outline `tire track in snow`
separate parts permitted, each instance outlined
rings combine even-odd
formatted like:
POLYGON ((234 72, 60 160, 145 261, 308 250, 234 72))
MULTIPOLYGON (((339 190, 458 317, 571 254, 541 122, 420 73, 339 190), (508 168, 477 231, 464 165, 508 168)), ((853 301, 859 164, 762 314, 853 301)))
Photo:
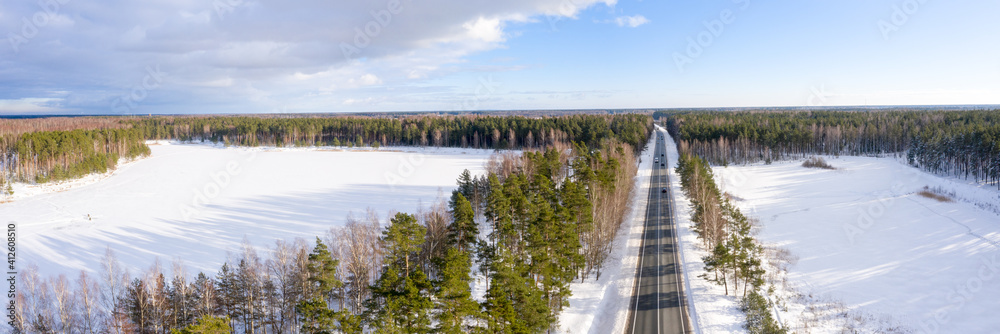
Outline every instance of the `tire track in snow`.
POLYGON ((963 223, 958 221, 953 218, 939 213, 925 204, 912 198, 912 196, 906 196, 907 199, 922 206, 933 213, 944 218, 946 218, 954 223, 963 227, 967 230, 967 234, 974 237, 979 239, 993 246, 998 249, 1000 249, 1000 243, 991 239, 985 237, 975 232, 967 225, 963 223))

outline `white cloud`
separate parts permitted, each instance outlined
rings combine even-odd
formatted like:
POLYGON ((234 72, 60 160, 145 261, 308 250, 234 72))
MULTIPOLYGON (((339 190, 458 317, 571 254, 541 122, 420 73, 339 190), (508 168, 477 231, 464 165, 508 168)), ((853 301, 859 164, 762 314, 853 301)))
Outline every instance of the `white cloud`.
POLYGON ((228 87, 233 86, 234 80, 229 77, 224 77, 226 78, 221 78, 213 80, 204 81, 194 84, 197 85, 207 87, 228 87))
MULTIPOLYGON (((512 22, 533 22, 545 15, 574 18, 584 9, 599 5, 613 6, 617 0, 507 0, 503 1, 399 0, 400 8, 389 8, 385 0, 334 1, 324 0, 279 1, 275 0, 240 1, 222 13, 216 11, 214 1, 164 1, 144 2, 109 0, 61 7, 56 18, 16 51, 0 46, 0 87, 9 109, 18 98, 37 96, 46 91, 68 91, 65 108, 106 111, 110 102, 142 84, 148 66, 160 66, 169 76, 159 89, 149 91, 141 107, 228 106, 250 110, 275 106, 246 106, 256 100, 286 106, 280 101, 301 101, 329 92, 364 89, 371 86, 401 87, 450 74, 472 54, 502 47, 516 32, 505 31, 512 22), (358 53, 344 57, 344 45, 357 49, 358 53)), ((0 12, 6 18, 30 17, 39 9, 34 3, 0 2, 0 12)), ((20 32, 20 20, 0 20, 0 31, 20 32)), ((320 107, 352 96, 340 96, 335 100, 302 101, 320 107)), ((18 109, 37 110, 45 107, 21 103, 18 109)))
POLYGON ((475 39, 490 43, 503 41, 503 28, 500 19, 496 18, 490 19, 479 17, 474 21, 463 24, 463 28, 465 28, 470 36, 475 39))
POLYGON ((616 18, 615 21, 616 24, 622 27, 628 26, 629 27, 634 28, 650 22, 648 19, 641 15, 636 15, 632 16, 621 16, 616 18))
POLYGON ((378 77, 373 74, 368 73, 363 75, 357 79, 351 79, 350 82, 351 84, 359 86, 367 86, 380 84, 383 82, 378 77))
POLYGON ((22 98, 18 99, 0 99, 0 113, 25 113, 48 112, 52 112, 59 111, 58 104, 63 99, 55 98, 22 98))

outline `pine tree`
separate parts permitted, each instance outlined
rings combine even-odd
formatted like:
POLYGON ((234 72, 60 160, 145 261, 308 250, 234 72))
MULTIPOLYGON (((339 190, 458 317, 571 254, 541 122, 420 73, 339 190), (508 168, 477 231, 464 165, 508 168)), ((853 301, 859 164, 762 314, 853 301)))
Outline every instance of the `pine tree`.
POLYGON ((474 328, 465 324, 471 319, 479 314, 479 305, 471 299, 471 263, 470 252, 464 252, 453 247, 448 248, 444 257, 435 261, 441 278, 434 282, 436 287, 437 308, 440 312, 435 315, 438 323, 436 331, 440 333, 470 333, 474 328))
POLYGON ((307 268, 310 276, 309 280, 312 284, 313 290, 308 293, 311 295, 318 295, 326 298, 334 289, 339 287, 343 284, 336 278, 336 271, 339 261, 333 258, 327 246, 317 236, 316 241, 316 245, 308 257, 309 261, 307 268))
POLYGON ((460 192, 466 199, 474 197, 474 186, 473 179, 471 173, 468 169, 465 169, 460 175, 457 181, 458 188, 456 191, 460 192))
POLYGON ((300 315, 302 333, 313 334, 324 334, 333 333, 337 326, 338 313, 330 309, 324 299, 318 296, 316 296, 310 299, 301 301, 296 307, 296 312, 300 315))
POLYGON ((214 315, 216 310, 216 296, 215 283, 213 279, 203 273, 199 273, 191 287, 192 295, 191 301, 193 305, 192 309, 193 313, 192 316, 199 318, 214 315))
POLYGON ((510 226, 511 222, 509 203, 503 192, 503 185, 494 173, 490 173, 487 178, 488 190, 486 196, 486 206, 484 211, 484 215, 492 231, 489 233, 488 240, 481 241, 478 250, 479 267, 482 274, 489 275, 489 270, 494 267, 491 263, 496 259, 496 251, 498 247, 498 240, 503 234, 502 229, 507 229, 506 226, 510 226))
POLYGON ((383 233, 382 241, 386 252, 386 266, 381 276, 372 287, 372 297, 367 304, 368 308, 366 316, 369 326, 375 328, 377 333, 426 333, 430 331, 430 311, 433 306, 429 293, 432 286, 427 277, 415 262, 423 243, 426 231, 424 227, 418 224, 415 216, 403 213, 399 213, 390 220, 390 224, 383 233))
POLYGON ((218 309, 217 313, 223 315, 228 318, 230 322, 230 326, 235 328, 235 322, 242 314, 239 309, 240 299, 239 294, 238 279, 235 272, 231 270, 227 263, 224 263, 215 280, 216 286, 216 305, 218 309))
POLYGON ((210 334, 229 333, 233 331, 230 325, 230 319, 223 317, 206 316, 199 317, 194 324, 191 324, 179 330, 175 329, 170 332, 173 334, 210 334))
POLYGON ((727 247, 722 243, 718 243, 709 256, 702 257, 702 260, 705 264, 704 268, 706 273, 701 277, 712 282, 725 286, 725 294, 728 295, 728 286, 726 278, 726 266, 733 262, 733 257, 728 247, 727 247), (707 272, 714 272, 714 278, 707 277, 707 272), (719 277, 719 272, 722 272, 722 278, 719 277))
MULTIPOLYGON (((580 250, 584 248, 579 238, 593 231, 593 205, 587 197, 586 189, 567 177, 563 182, 560 196, 562 204, 560 215, 564 222, 561 226, 559 245, 564 246, 563 253, 569 260, 570 270, 582 270, 583 265, 587 260, 580 250)), ((601 263, 600 259, 610 245, 592 245, 594 249, 590 257, 598 271, 597 276, 599 280, 601 263)))
POLYGON ((434 282, 438 313, 436 319, 438 323, 437 332, 446 333, 468 333, 474 329, 466 324, 469 319, 476 316, 479 311, 479 305, 471 299, 471 266, 472 249, 477 239, 478 229, 475 224, 473 208, 460 191, 454 191, 450 205, 453 218, 448 230, 449 238, 446 252, 443 257, 434 259, 434 263, 439 276, 434 282))
POLYGON ((471 204, 461 192, 456 191, 452 193, 452 198, 449 204, 451 211, 453 220, 449 230, 449 243, 460 251, 465 252, 471 251, 475 244, 478 237, 479 231, 478 227, 475 221, 475 213, 471 204))
POLYGON ((318 238, 316 238, 316 246, 308 256, 307 270, 309 275, 309 288, 306 294, 307 298, 296 305, 296 310, 301 317, 302 329, 303 333, 331 333, 339 329, 340 321, 343 317, 343 312, 331 311, 328 301, 334 289, 343 285, 337 278, 335 273, 339 262, 332 257, 328 247, 318 238))
POLYGON ((153 326, 153 318, 152 301, 146 283, 140 279, 136 278, 132 282, 127 288, 125 294, 122 304, 128 314, 129 318, 138 328, 141 332, 150 332, 153 326))
POLYGON ((501 248, 491 270, 490 283, 482 306, 486 314, 487 332, 492 333, 536 333, 543 332, 555 323, 556 319, 544 297, 544 293, 528 274, 528 268, 522 261, 515 258, 506 250, 501 248))

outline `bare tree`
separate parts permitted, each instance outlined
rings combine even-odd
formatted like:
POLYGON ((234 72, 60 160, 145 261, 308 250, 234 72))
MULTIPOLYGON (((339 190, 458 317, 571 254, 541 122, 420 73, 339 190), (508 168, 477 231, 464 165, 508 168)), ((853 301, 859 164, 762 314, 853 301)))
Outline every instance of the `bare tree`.
POLYGON ((52 329, 57 332, 67 334, 76 332, 76 296, 74 293, 69 281, 65 275, 61 274, 55 278, 50 279, 50 284, 53 290, 52 301, 53 301, 58 320, 54 325, 52 329))
POLYGON ((109 333, 118 334, 124 333, 124 329, 128 326, 125 311, 121 303, 129 283, 129 274, 123 267, 110 247, 106 249, 105 255, 102 259, 102 265, 101 278, 103 282, 101 293, 101 300, 108 318, 106 318, 107 324, 105 328, 109 333))
POLYGON ((76 283, 78 287, 77 293, 79 305, 79 332, 85 334, 93 334, 98 332, 98 326, 101 322, 102 316, 99 303, 100 297, 100 288, 97 282, 90 278, 86 271, 81 271, 76 283))
POLYGON ((200 272, 198 276, 192 284, 193 295, 194 299, 194 308, 193 310, 194 316, 198 318, 206 316, 214 315, 217 307, 216 301, 217 299, 215 285, 213 278, 200 272))
POLYGON ((167 286, 164 276, 160 260, 157 258, 146 274, 145 285, 147 298, 149 305, 148 305, 150 325, 155 332, 164 332, 168 331, 170 326, 169 315, 169 308, 167 286))
POLYGON ((418 261, 423 271, 433 278, 437 275, 431 260, 436 257, 443 257, 445 251, 446 251, 448 235, 448 226, 450 223, 450 216, 447 205, 442 193, 439 192, 437 200, 429 208, 425 209, 420 205, 417 215, 418 221, 426 227, 426 238, 421 250, 418 261))
POLYGON ((245 236, 242 245, 242 253, 239 265, 237 271, 240 298, 244 329, 246 333, 255 334, 261 326, 260 321, 263 314, 263 283, 262 279, 264 270, 255 248, 245 236))
POLYGON ((277 240, 271 255, 266 264, 269 280, 274 282, 274 291, 270 294, 268 303, 271 333, 293 333, 297 327, 296 315, 294 310, 295 306, 301 298, 301 291, 296 281, 298 272, 296 258, 297 252, 296 245, 290 244, 282 240, 277 240))
POLYGON ((56 328, 55 315, 52 309, 52 292, 49 283, 44 279, 39 278, 36 288, 33 292, 35 302, 34 313, 31 326, 34 331, 44 333, 54 332, 56 328))
POLYGON ((193 319, 191 312, 191 302, 192 288, 187 282, 187 274, 182 259, 176 257, 172 263, 172 271, 171 286, 168 301, 170 312, 170 328, 180 328, 185 326, 190 323, 193 319))
MULTIPOLYGON (((342 228, 335 228, 328 229, 326 236, 326 244, 333 259, 338 259, 338 265, 335 273, 335 277, 338 281, 343 282, 347 281, 346 272, 347 263, 344 260, 345 254, 347 253, 348 243, 342 236, 342 228)), ((334 288, 331 292, 332 297, 337 300, 338 309, 344 309, 347 298, 347 285, 343 284, 334 288)), ((333 300, 328 300, 329 305, 332 305, 333 300)))

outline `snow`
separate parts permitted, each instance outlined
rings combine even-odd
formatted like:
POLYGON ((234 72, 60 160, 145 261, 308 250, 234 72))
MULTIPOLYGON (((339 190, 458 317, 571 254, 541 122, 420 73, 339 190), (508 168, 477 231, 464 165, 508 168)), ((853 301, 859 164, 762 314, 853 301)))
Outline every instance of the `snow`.
POLYGON ((678 235, 685 286, 685 290, 689 303, 689 312, 692 318, 692 323, 696 333, 743 333, 744 314, 739 310, 737 297, 732 295, 726 295, 724 287, 707 281, 699 276, 706 274, 702 257, 707 256, 709 252, 703 249, 701 241, 693 229, 694 225, 690 218, 692 213, 691 203, 681 188, 679 176, 675 169, 679 156, 676 145, 670 136, 664 129, 657 127, 664 135, 666 139, 667 158, 670 165, 669 171, 670 187, 674 200, 675 220, 678 224, 678 235))
MULTIPOLYGON (((652 146, 657 135, 661 134, 666 138, 667 158, 671 165, 675 165, 679 155, 673 141, 663 128, 657 127, 641 158, 641 164, 636 177, 630 216, 622 226, 613 249, 606 262, 601 279, 582 283, 576 282, 570 286, 573 292, 569 307, 564 310, 560 317, 560 333, 625 333, 636 274, 644 220, 644 213, 647 205, 653 157, 652 146)), ((694 333, 742 333, 743 315, 737 305, 738 300, 732 296, 725 296, 722 287, 708 282, 698 276, 704 273, 704 264, 700 258, 708 253, 699 248, 700 242, 691 228, 690 213, 690 203, 681 190, 678 177, 670 167, 671 190, 674 197, 675 219, 679 227, 678 239, 681 245, 680 260, 683 265, 682 272, 694 333)))
POLYGON ((35 186, 18 185, 19 198, 0 205, 0 217, 17 225, 18 269, 35 264, 43 275, 66 274, 72 278, 80 270, 97 271, 106 248, 110 246, 133 273, 147 269, 157 259, 166 263, 178 258, 183 260, 189 272, 215 272, 227 258, 227 252, 237 252, 244 237, 259 248, 270 248, 276 239, 313 238, 342 223, 350 211, 361 216, 368 207, 375 209, 385 221, 388 211, 415 212, 422 203, 425 207, 455 187, 455 181, 463 169, 469 169, 474 175, 483 173, 484 163, 494 151, 450 148, 383 148, 379 150, 343 150, 335 148, 227 148, 209 145, 151 142, 151 157, 124 164, 112 172, 66 183, 35 186))
POLYGON ((960 180, 936 176, 887 158, 853 157, 824 157, 836 170, 802 168, 799 160, 772 164, 715 168, 716 178, 723 190, 734 195, 741 210, 759 218, 762 226, 758 239, 765 245, 788 249, 799 260, 790 266, 787 285, 780 285, 775 297, 780 301, 780 318, 798 332, 831 332, 850 327, 866 332, 883 331, 894 328, 906 331, 933 333, 970 333, 1000 327, 1000 319, 994 315, 1000 307, 1000 216, 992 208, 1000 207, 997 191, 960 180), (957 194, 954 202, 941 202, 917 195, 926 186, 957 194))
POLYGON ((591 333, 596 334, 624 332, 632 295, 637 265, 650 184, 650 178, 653 166, 653 147, 655 136, 652 136, 641 156, 640 165, 636 175, 629 216, 620 227, 611 252, 605 261, 601 277, 595 280, 593 277, 585 282, 575 282, 571 284, 572 295, 569 299, 570 306, 564 309, 559 318, 559 333, 591 333))

